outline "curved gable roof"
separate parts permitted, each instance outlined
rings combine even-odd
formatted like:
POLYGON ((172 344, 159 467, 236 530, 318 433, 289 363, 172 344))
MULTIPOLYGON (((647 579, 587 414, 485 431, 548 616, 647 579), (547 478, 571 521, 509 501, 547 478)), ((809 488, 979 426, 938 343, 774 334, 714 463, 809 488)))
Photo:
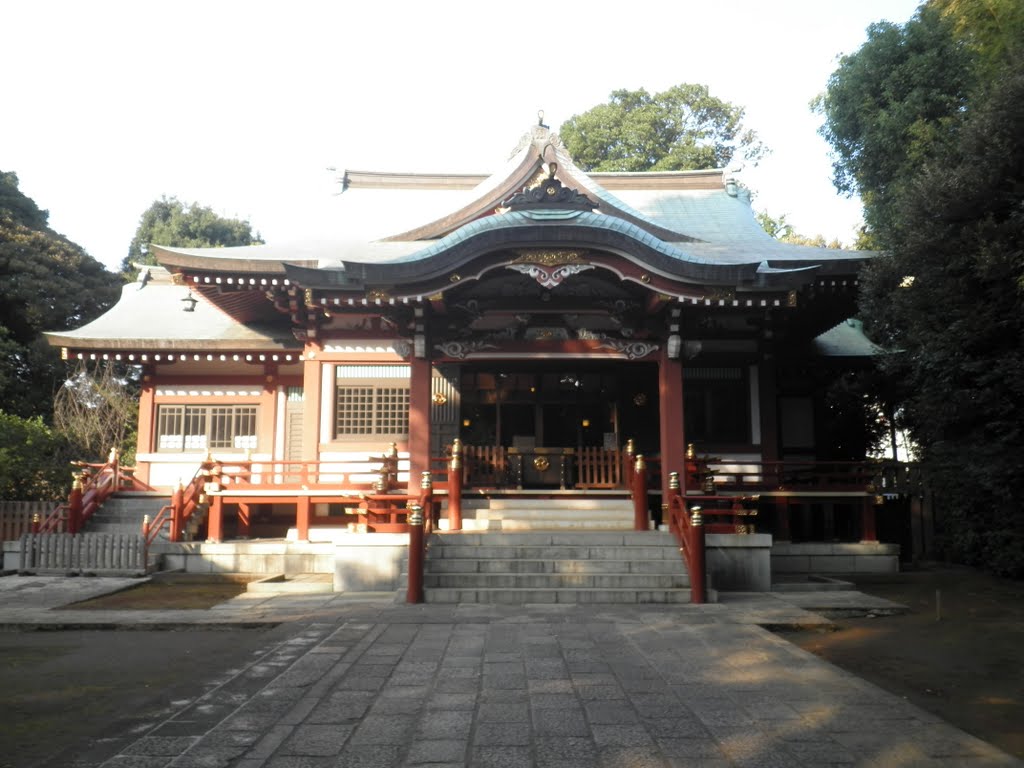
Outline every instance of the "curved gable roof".
POLYGON ((478 219, 494 215, 511 196, 529 186, 553 164, 555 168, 555 176, 565 188, 585 190, 595 203, 601 213, 625 220, 667 242, 689 242, 697 239, 683 233, 674 231, 662 226, 607 191, 575 165, 558 136, 546 127, 537 125, 525 135, 505 168, 485 180, 476 187, 472 200, 455 211, 416 228, 384 238, 384 241, 415 241, 441 238, 478 219))
POLYGON ((394 285, 445 280, 450 273, 489 251, 521 247, 546 247, 567 242, 626 255, 645 267, 682 282, 725 285, 747 284, 763 287, 787 287, 805 282, 817 269, 817 265, 795 265, 789 269, 772 269, 760 261, 725 263, 706 260, 662 240, 629 221, 588 211, 547 209, 515 211, 475 220, 403 259, 390 262, 340 261, 332 268, 316 268, 293 264, 285 264, 288 280, 311 287, 331 288, 394 285))

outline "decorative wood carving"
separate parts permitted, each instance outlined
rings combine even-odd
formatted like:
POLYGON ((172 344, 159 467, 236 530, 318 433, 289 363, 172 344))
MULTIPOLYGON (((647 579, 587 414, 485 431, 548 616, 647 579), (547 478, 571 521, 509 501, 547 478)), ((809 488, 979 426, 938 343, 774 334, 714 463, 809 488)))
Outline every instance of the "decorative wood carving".
POLYGON ((466 342, 458 341, 451 341, 441 344, 435 345, 435 349, 439 350, 444 355, 456 359, 463 359, 469 355, 487 349, 496 349, 497 346, 484 341, 470 341, 466 342))
POLYGON ((591 264, 565 264, 552 268, 545 267, 537 264, 521 263, 512 263, 508 268, 526 275, 532 278, 545 288, 552 288, 557 286, 564 280, 569 277, 594 268, 591 264))
POLYGON ((551 267, 566 264, 576 264, 585 263, 582 252, 574 250, 561 250, 520 249, 515 252, 519 255, 513 260, 512 264, 533 264, 547 267, 551 267))
POLYGON ((605 337, 599 345, 599 348, 609 349, 626 355, 628 359, 633 360, 643 358, 659 349, 658 345, 640 341, 632 341, 612 339, 605 337))
POLYGON ((538 186, 516 193, 503 203, 503 207, 509 210, 515 210, 545 208, 551 208, 575 210, 592 210, 597 208, 597 204, 584 194, 575 189, 565 188, 558 179, 551 176, 541 182, 538 186))

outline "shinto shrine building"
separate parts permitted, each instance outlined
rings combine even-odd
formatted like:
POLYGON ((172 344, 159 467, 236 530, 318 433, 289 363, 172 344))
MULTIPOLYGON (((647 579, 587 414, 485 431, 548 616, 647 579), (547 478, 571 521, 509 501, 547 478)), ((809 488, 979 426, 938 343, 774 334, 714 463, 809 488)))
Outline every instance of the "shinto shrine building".
POLYGON ((493 176, 345 172, 337 243, 197 249, 150 245, 159 266, 146 266, 109 312, 80 329, 49 335, 69 359, 117 360, 142 367, 136 478, 168 492, 194 476, 205 460, 247 467, 246 488, 215 509, 195 534, 200 538, 311 536, 309 531, 350 525, 353 511, 332 496, 332 489, 361 486, 390 459, 388 489, 418 488, 423 474, 441 468, 459 439, 465 493, 584 497, 625 492, 632 458, 641 454, 655 468, 652 495, 669 492, 669 467, 682 470, 688 445, 716 466, 703 475, 683 472, 686 491, 711 493, 733 487, 777 488, 780 467, 862 457, 837 455, 823 391, 836 366, 871 355, 871 346, 853 323, 858 271, 869 253, 779 243, 758 226, 746 190, 722 170, 638 173, 586 173, 576 166, 556 134, 540 124, 527 132, 511 159, 493 176), (344 239, 371 220, 388 222, 379 236, 344 239))

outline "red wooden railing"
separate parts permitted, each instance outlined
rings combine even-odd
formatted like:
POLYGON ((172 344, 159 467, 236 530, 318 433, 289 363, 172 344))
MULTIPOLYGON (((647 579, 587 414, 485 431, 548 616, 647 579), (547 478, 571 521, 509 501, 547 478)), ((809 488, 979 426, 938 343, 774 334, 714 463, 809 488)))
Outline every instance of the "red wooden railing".
POLYGON ((181 485, 172 493, 171 504, 163 506, 151 522, 148 517, 144 518, 142 533, 146 540, 147 548, 154 542, 163 528, 168 527, 168 539, 172 542, 182 541, 186 528, 195 513, 205 508, 207 501, 205 493, 206 486, 213 474, 216 462, 208 458, 201 465, 187 485, 181 485))
POLYGON ((649 530, 648 493, 648 472, 646 462, 643 455, 636 454, 631 476, 631 494, 634 510, 634 530, 639 531, 649 530))
POLYGON ((672 472, 670 476, 670 486, 669 497, 665 507, 669 521, 669 527, 679 543, 690 579, 691 589, 691 603, 702 604, 707 601, 706 556, 706 542, 701 507, 697 505, 687 510, 687 499, 681 492, 678 473, 672 472))
MULTIPOLYGON (((774 534, 778 540, 790 540, 790 510, 793 506, 816 504, 843 504, 854 509, 859 517, 859 537, 861 541, 877 541, 876 516, 877 493, 885 486, 893 488, 904 476, 895 471, 891 462, 859 461, 819 461, 795 459, 768 462, 724 459, 697 456, 691 447, 687 450, 685 494, 690 502, 704 503, 704 515, 726 516, 728 509, 734 512, 730 525, 737 531, 753 531, 752 518, 758 507, 774 508, 774 534)), ((708 526, 710 532, 730 532, 722 521, 708 526)))
POLYGON ((154 490, 149 486, 140 482, 134 477, 134 468, 121 467, 117 450, 112 448, 106 463, 71 462, 78 468, 68 500, 54 507, 47 516, 39 522, 38 533, 66 532, 74 534, 80 532, 83 526, 101 505, 118 490, 154 490))
POLYGON ((409 546, 407 603, 424 603, 424 570, 427 542, 430 534, 435 528, 437 521, 433 514, 423 512, 433 509, 433 491, 430 472, 423 472, 421 483, 421 492, 418 498, 409 497, 408 507, 409 511, 406 520, 409 533, 409 546))

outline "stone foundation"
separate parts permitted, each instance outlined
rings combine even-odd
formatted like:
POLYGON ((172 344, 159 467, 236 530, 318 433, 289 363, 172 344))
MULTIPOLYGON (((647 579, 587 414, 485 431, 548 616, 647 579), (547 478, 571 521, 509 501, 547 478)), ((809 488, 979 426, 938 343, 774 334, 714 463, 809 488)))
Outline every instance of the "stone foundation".
POLYGON ((771 568, 775 574, 871 574, 899 572, 899 545, 874 542, 850 543, 805 543, 775 542, 771 550, 771 568))

